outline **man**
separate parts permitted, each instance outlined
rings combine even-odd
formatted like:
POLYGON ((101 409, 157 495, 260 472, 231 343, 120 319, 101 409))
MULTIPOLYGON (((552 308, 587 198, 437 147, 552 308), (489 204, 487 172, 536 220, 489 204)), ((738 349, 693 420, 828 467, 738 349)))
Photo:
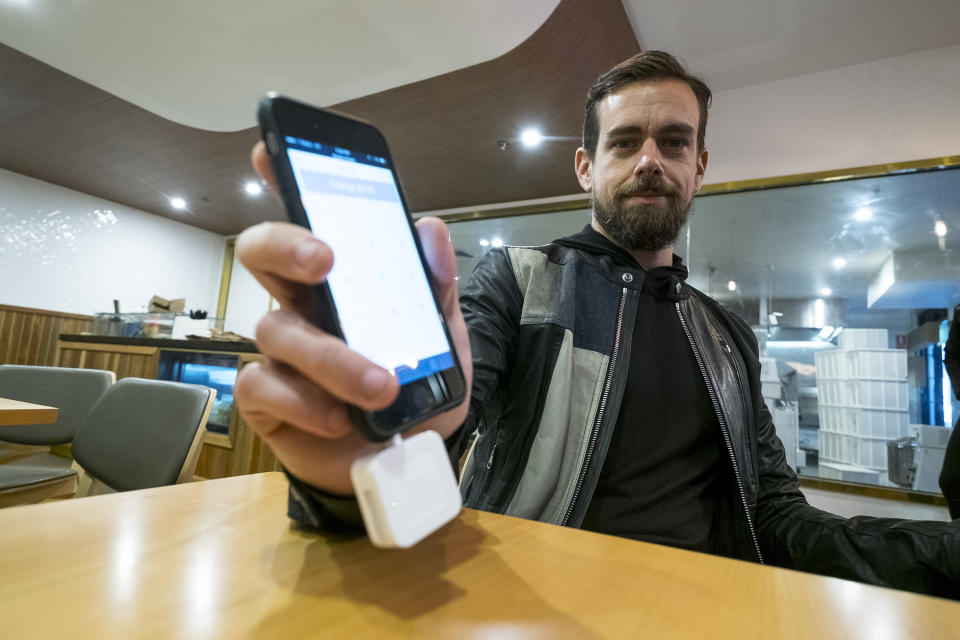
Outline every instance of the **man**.
MULTIPOLYGON (((593 197, 593 221, 582 232, 541 247, 494 249, 476 269, 457 304, 453 252, 443 224, 436 220, 420 220, 418 228, 472 393, 464 404, 428 425, 445 437, 453 459, 458 458, 470 434, 478 434, 462 473, 461 487, 467 506, 889 586, 960 597, 960 524, 865 518, 845 520, 810 507, 802 497, 761 397, 756 341, 747 325, 685 282, 686 270, 671 249, 702 181, 708 160, 704 139, 710 90, 667 53, 650 51, 634 56, 602 76, 588 94, 583 143, 574 160, 578 180, 593 197)), ((350 429, 344 402, 375 410, 388 405, 397 393, 397 382, 336 339, 307 324, 295 312, 305 284, 319 282, 331 267, 330 250, 303 229, 278 224, 253 227, 237 240, 240 259, 284 307, 261 322, 256 333, 265 364, 246 367, 236 386, 242 413, 283 462, 291 478, 291 517, 320 527, 358 521, 348 476, 351 460, 372 447, 350 429)), ((252 159, 262 174, 270 178, 262 148, 256 147, 252 159)))

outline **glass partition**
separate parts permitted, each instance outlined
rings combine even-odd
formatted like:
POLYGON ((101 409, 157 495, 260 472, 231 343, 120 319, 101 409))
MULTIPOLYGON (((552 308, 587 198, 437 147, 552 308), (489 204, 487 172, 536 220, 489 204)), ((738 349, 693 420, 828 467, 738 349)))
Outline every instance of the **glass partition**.
MULTIPOLYGON (((937 482, 947 438, 960 413, 943 366, 943 350, 953 306, 960 302, 960 167, 952 166, 861 178, 828 179, 809 184, 698 195, 688 224, 675 247, 690 267, 690 283, 725 304, 754 328, 761 348, 762 390, 791 463, 801 475, 939 493, 937 482)), ((535 245, 579 231, 591 217, 585 200, 572 210, 500 217, 495 212, 482 218, 449 223, 463 283, 485 251, 500 244, 535 245)))

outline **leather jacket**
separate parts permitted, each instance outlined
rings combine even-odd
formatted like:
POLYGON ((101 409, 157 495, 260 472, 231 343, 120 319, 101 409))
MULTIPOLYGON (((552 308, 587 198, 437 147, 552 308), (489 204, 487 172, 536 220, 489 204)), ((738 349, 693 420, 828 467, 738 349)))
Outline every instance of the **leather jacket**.
MULTIPOLYGON (((459 457, 471 432, 477 434, 460 476, 465 506, 573 527, 580 525, 595 488, 617 418, 630 360, 632 325, 645 272, 629 255, 588 227, 578 234, 540 247, 507 247, 490 251, 474 272, 460 299, 470 334, 474 367, 474 382, 468 421, 448 442, 453 460, 459 457)), ((960 520, 949 523, 859 517, 847 519, 812 508, 803 497, 761 395, 757 340, 748 325, 678 277, 672 287, 677 314, 700 368, 718 419, 730 462, 714 541, 719 553, 733 557, 908 590, 960 598, 960 520)))

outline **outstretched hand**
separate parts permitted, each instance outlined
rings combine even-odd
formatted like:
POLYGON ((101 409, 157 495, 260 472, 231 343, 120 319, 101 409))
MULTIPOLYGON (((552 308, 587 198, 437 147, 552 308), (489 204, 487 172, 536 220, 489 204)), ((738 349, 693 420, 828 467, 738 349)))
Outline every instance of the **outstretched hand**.
MULTIPOLYGON (((393 374, 350 349, 344 341, 307 322, 301 313, 308 299, 308 287, 322 282, 333 266, 335 258, 330 248, 309 230, 292 223, 265 223, 252 226, 238 237, 236 249, 239 260, 278 302, 281 308, 268 314, 257 324, 256 341, 264 360, 244 366, 234 387, 241 415, 295 477, 329 492, 344 494, 353 493, 348 475, 353 459, 383 446, 367 441, 352 428, 347 411, 348 404, 370 411, 388 407, 396 398, 400 387, 393 374)), ((437 218, 422 218, 416 225, 430 272, 469 390, 472 379, 472 363, 468 336, 458 301, 455 255, 445 224, 437 218)), ((444 439, 456 431, 466 418, 469 394, 461 405, 412 430, 435 429, 444 439)), ((257 173, 276 191, 276 183, 262 141, 252 149, 252 162, 257 173)))

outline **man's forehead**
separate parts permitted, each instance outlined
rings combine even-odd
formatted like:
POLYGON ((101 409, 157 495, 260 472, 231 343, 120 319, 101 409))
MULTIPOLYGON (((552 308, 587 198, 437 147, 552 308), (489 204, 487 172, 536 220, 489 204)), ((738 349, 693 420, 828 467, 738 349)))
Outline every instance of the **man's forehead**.
POLYGON ((699 120, 699 106, 697 98, 690 86, 683 80, 671 79, 655 80, 631 83, 607 95, 599 102, 597 113, 601 132, 627 124, 646 125, 668 121, 672 123, 683 122, 697 128, 699 120))

